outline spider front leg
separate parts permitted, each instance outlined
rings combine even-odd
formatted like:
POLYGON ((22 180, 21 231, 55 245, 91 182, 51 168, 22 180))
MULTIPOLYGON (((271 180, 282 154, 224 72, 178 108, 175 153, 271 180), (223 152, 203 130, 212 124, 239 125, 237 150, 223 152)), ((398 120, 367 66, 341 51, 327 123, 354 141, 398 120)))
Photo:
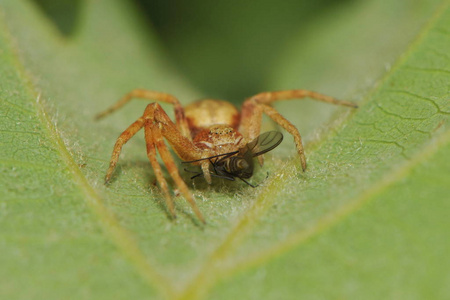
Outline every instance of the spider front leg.
POLYGON ((145 119, 141 117, 127 128, 119 137, 116 142, 113 149, 112 155, 110 160, 110 164, 105 177, 105 184, 108 184, 114 171, 120 155, 123 145, 129 141, 144 125, 145 119))
POLYGON ((152 166, 154 173, 159 184, 164 194, 166 200, 166 204, 172 217, 176 219, 175 206, 172 198, 170 195, 167 182, 164 177, 162 171, 161 167, 157 160, 156 148, 155 146, 154 135, 152 131, 152 126, 148 121, 144 127, 147 152, 147 156, 152 166))
MULTIPOLYGON (((162 135, 158 125, 155 124, 151 126, 154 139, 160 155, 170 175, 179 189, 181 193, 191 206, 194 212, 200 220, 204 223, 206 222, 186 184, 183 180, 179 174, 178 169, 165 143, 162 135)), ((172 200, 168 203, 172 202, 173 206, 173 202, 172 200)))
POLYGON ((306 90, 284 90, 286 91, 266 92, 255 95, 247 99, 242 106, 241 117, 241 121, 239 130, 248 140, 252 140, 258 136, 260 132, 262 115, 263 112, 269 116, 273 120, 281 126, 293 136, 300 158, 303 171, 306 171, 306 158, 304 152, 301 135, 296 127, 286 119, 274 108, 270 105, 274 102, 282 100, 310 98, 314 100, 320 101, 333 104, 357 108, 357 105, 351 102, 338 100, 332 97, 315 92, 306 90))
MULTIPOLYGON (((125 95, 114 104, 106 110, 96 115, 97 120, 101 119, 106 116, 121 108, 131 100, 135 98, 140 98, 150 100, 155 100, 171 104, 174 106, 175 115, 177 128, 185 138, 191 139, 189 128, 187 122, 183 108, 176 97, 166 93, 159 92, 142 89, 135 89, 125 95)), ((144 125, 144 118, 141 117, 131 125, 120 135, 115 144, 110 162, 110 165, 106 174, 105 183, 108 183, 116 166, 123 145, 141 129, 144 125)))
POLYGON ((206 223, 202 214, 198 208, 194 199, 187 186, 179 174, 178 169, 172 156, 164 141, 164 137, 166 138, 180 157, 190 159, 197 159, 201 154, 189 140, 180 134, 173 123, 158 103, 153 103, 148 105, 144 113, 145 123, 145 132, 147 147, 147 153, 161 187, 165 193, 167 206, 173 217, 175 217, 174 203, 169 193, 166 181, 162 175, 162 171, 160 166, 156 159, 156 147, 170 175, 183 196, 190 204, 194 212, 203 223, 206 223))
MULTIPOLYGON (((175 183, 191 206, 198 218, 205 224, 205 219, 197 207, 193 197, 186 185, 179 175, 178 170, 168 149, 164 142, 164 137, 168 140, 177 154, 184 160, 195 160, 200 158, 202 154, 200 150, 196 148, 190 139, 189 128, 183 125, 184 115, 184 110, 175 98, 167 94, 148 91, 144 91, 148 97, 161 101, 172 103, 175 107, 175 111, 177 123, 173 123, 158 103, 149 104, 140 118, 131 125, 120 135, 115 144, 106 177, 106 183, 109 182, 118 160, 123 146, 130 139, 143 127, 145 128, 145 135, 147 147, 147 155, 153 168, 157 180, 165 196, 168 209, 171 215, 175 218, 175 206, 170 194, 167 182, 163 176, 162 169, 156 158, 156 149, 158 149, 162 159, 175 183)), ((130 95, 135 96, 138 94, 143 97, 143 94, 132 92, 124 97, 112 107, 97 116, 102 117, 118 109, 131 99, 130 95)))
POLYGON ((172 217, 176 217, 175 213, 174 204, 169 192, 167 183, 162 174, 161 167, 157 161, 156 156, 156 151, 151 130, 151 127, 147 125, 144 117, 141 117, 131 125, 120 135, 115 144, 110 162, 109 168, 108 168, 105 180, 105 184, 108 184, 114 171, 124 144, 130 140, 143 126, 145 130, 145 136, 147 147, 147 155, 151 164, 158 182, 165 195, 166 201, 167 206, 172 217))

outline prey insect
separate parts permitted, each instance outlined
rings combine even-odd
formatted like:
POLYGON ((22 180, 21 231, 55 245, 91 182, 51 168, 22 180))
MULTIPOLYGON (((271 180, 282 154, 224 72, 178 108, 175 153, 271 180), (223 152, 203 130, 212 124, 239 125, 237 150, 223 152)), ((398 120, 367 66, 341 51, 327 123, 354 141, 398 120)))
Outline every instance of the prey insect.
POLYGON ((127 94, 111 107, 95 117, 99 119, 117 110, 134 98, 139 98, 156 101, 148 105, 141 116, 124 131, 118 138, 114 146, 109 167, 106 174, 105 182, 109 183, 119 158, 123 145, 137 133, 140 129, 144 129, 148 157, 157 180, 165 196, 166 204, 171 216, 175 218, 175 206, 169 191, 167 182, 163 175, 162 168, 157 159, 157 150, 175 185, 191 206, 197 217, 205 224, 205 219, 196 204, 195 200, 181 176, 165 141, 169 143, 175 153, 184 161, 199 166, 206 181, 210 184, 213 177, 219 177, 231 180, 238 178, 244 181, 253 175, 254 167, 253 160, 256 156, 262 166, 263 160, 262 155, 278 146, 282 139, 281 132, 268 132, 260 135, 261 121, 263 112, 293 136, 303 170, 306 170, 306 161, 301 136, 297 128, 280 114, 272 105, 275 101, 309 98, 328 103, 356 108, 355 103, 339 100, 316 92, 305 90, 290 90, 259 93, 245 100, 240 111, 233 105, 227 101, 209 99, 197 101, 183 108, 177 98, 169 94, 165 93, 140 89, 136 89, 127 94), (167 103, 173 105, 175 116, 175 123, 171 120, 158 102, 167 103))
MULTIPOLYGON (((250 186, 256 187, 246 180, 253 176, 254 168, 254 157, 262 155, 272 150, 282 142, 283 136, 280 132, 274 131, 264 133, 243 147, 236 151, 213 156, 192 161, 186 161, 182 163, 193 163, 208 159, 214 171, 211 175, 217 177, 233 181, 238 178, 250 186)), ((190 179, 203 175, 202 171, 197 174, 190 179)))

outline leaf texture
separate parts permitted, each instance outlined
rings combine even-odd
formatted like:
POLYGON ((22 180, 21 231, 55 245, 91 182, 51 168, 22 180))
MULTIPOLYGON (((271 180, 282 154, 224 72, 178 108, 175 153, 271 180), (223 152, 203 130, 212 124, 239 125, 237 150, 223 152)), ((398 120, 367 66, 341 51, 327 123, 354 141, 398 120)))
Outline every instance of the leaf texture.
MULTIPOLYGON (((145 153, 144 137, 138 134, 125 148, 111 184, 106 188, 102 182, 116 136, 139 116, 146 104, 138 101, 100 122, 94 122, 93 116, 130 90, 139 87, 169 92, 179 97, 183 104, 206 93, 192 86, 189 75, 180 71, 161 45, 156 33, 148 27, 134 7, 126 1, 88 1, 80 5, 73 30, 60 30, 34 1, 0 1, 3 20, 0 25, 0 191, 0 297, 11 299, 111 298, 192 299, 274 299, 373 298, 444 299, 449 297, 449 264, 443 258, 450 248, 445 236, 450 224, 447 217, 450 180, 450 136, 448 127, 450 91, 450 12, 447 1, 415 5, 411 2, 382 4, 378 1, 346 2, 333 12, 324 13, 311 26, 310 32, 294 31, 282 55, 272 61, 271 74, 264 74, 268 89, 309 88, 359 102, 360 107, 355 111, 299 101, 282 102, 276 107, 301 130, 307 142, 308 172, 302 173, 289 136, 267 159, 264 169, 251 180, 262 183, 254 190, 245 185, 217 183, 212 187, 200 182, 190 184, 198 204, 208 221, 207 226, 201 226, 182 197, 176 197, 179 219, 175 222, 170 221, 145 153)), ((201 58, 187 53, 188 65, 196 61, 201 69, 201 58)))

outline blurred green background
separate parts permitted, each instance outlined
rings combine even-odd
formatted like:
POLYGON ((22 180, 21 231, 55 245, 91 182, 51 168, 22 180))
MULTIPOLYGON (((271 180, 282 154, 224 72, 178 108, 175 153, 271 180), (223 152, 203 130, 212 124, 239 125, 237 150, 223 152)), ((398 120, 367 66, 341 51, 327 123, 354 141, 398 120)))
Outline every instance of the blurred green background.
MULTIPOLYGON (((300 0, 278 1, 269 0, 255 1, 212 1, 196 0, 192 1, 134 0, 136 8, 140 10, 150 33, 155 31, 161 41, 161 45, 172 63, 200 90, 207 96, 226 99, 237 102, 251 95, 267 89, 271 70, 276 68, 281 56, 285 55, 285 49, 290 46, 292 38, 298 39, 299 35, 306 35, 308 31, 318 26, 317 21, 328 14, 346 5, 354 0, 300 0)), ((35 0, 55 22, 63 33, 67 35, 73 34, 82 4, 80 0, 35 0)))
POLYGON ((306 33, 320 17, 346 4, 351 0, 320 0, 316 1, 306 0, 275 1, 271 0, 253 1, 205 1, 201 0, 187 1, 156 1, 142 0, 137 2, 146 12, 171 57, 185 74, 189 74, 192 82, 202 90, 225 99, 242 99, 266 89, 270 71, 276 67, 280 55, 284 55, 284 49, 290 45, 290 39, 306 33))

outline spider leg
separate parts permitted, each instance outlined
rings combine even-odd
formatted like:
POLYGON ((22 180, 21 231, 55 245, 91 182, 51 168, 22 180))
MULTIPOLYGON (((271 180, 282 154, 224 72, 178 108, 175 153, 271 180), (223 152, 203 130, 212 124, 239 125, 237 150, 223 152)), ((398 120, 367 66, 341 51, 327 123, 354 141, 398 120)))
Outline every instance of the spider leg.
POLYGON ((178 169, 164 141, 162 133, 157 124, 152 124, 151 126, 154 140, 157 148, 162 159, 170 175, 184 197, 190 204, 194 212, 200 220, 204 223, 206 223, 204 218, 202 214, 198 208, 194 199, 187 186, 179 174, 178 169))
POLYGON ((158 103, 153 103, 149 104, 144 112, 144 118, 149 120, 150 123, 158 125, 158 130, 162 135, 170 144, 179 157, 184 161, 191 161, 201 159, 203 152, 196 147, 191 141, 180 133, 176 126, 158 103))
POLYGON ((145 122, 143 117, 141 117, 127 128, 119 137, 116 142, 113 149, 112 156, 111 158, 109 167, 106 174, 105 180, 105 184, 107 184, 110 180, 113 172, 115 168, 121 152, 123 145, 130 139, 143 127, 144 123, 145 122))
MULTIPOLYGON (((194 199, 187 186, 179 174, 178 169, 171 154, 164 141, 165 137, 172 146, 176 153, 184 160, 191 160, 198 159, 201 154, 194 146, 191 141, 181 135, 173 123, 158 103, 152 103, 147 106, 143 116, 146 120, 146 127, 149 126, 151 133, 151 140, 156 147, 170 175, 183 196, 190 204, 194 212, 203 223, 206 223, 204 218, 197 206, 194 199)), ((166 198, 169 208, 173 203, 172 199, 168 200, 166 198)), ((152 160, 153 158, 156 162, 156 157, 154 155, 150 155, 152 160)), ((152 146, 150 146, 152 152, 153 151, 152 146)), ((160 169, 159 163, 157 168, 160 169)))
POLYGON ((304 172, 306 168, 306 158, 304 152, 301 135, 296 127, 286 119, 274 108, 268 105, 264 104, 260 104, 261 107, 266 114, 273 120, 281 126, 293 136, 301 162, 302 168, 304 172))
MULTIPOLYGON (((302 143, 301 135, 295 126, 286 119, 274 108, 270 104, 277 101, 293 99, 302 99, 307 97, 315 100, 333 104, 357 108, 357 105, 351 102, 339 100, 316 92, 305 90, 286 90, 284 91, 266 92, 255 95, 247 99, 242 106, 241 121, 239 130, 248 140, 252 140, 258 136, 260 132, 262 113, 266 114, 286 130, 293 136, 301 161, 302 169, 306 170, 306 160, 302 143)), ((262 161, 262 155, 260 160, 260 164, 262 161)))
POLYGON ((112 113, 117 110, 123 106, 131 100, 135 98, 139 98, 143 99, 163 102, 171 104, 174 106, 175 115, 176 123, 178 129, 184 137, 191 139, 190 131, 189 129, 184 110, 180 103, 178 99, 170 94, 159 92, 142 89, 135 89, 125 95, 114 104, 110 107, 104 111, 96 115, 94 118, 98 120, 112 113))
POLYGON ((166 202, 167 208, 168 206, 169 211, 173 218, 176 218, 174 202, 170 195, 167 182, 163 176, 161 167, 156 158, 156 153, 155 142, 153 137, 154 135, 152 132, 151 126, 152 126, 150 122, 146 122, 144 129, 145 131, 145 137, 147 149, 147 155, 152 166, 154 172, 156 176, 158 182, 165 196, 166 202))
POLYGON ((288 90, 269 92, 265 92, 257 94, 248 99, 254 99, 261 103, 270 104, 277 101, 286 100, 296 99, 311 98, 311 99, 332 104, 356 108, 358 107, 355 103, 347 101, 335 99, 335 98, 313 91, 300 89, 294 90, 288 90))

